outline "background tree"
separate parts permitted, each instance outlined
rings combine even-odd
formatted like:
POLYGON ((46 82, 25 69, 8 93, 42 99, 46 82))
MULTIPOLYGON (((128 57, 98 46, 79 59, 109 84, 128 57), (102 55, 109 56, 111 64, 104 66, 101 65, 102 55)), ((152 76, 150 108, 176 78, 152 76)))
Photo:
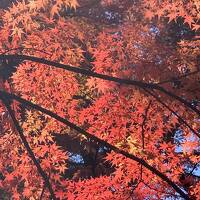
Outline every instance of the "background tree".
POLYGON ((0 111, 1 115, 0 139, 1 147, 0 179, 1 198, 28 199, 48 199, 51 192, 51 198, 56 198, 52 195, 51 188, 58 199, 170 199, 199 199, 200 193, 198 169, 199 169, 199 55, 199 2, 195 0, 170 2, 166 0, 159 2, 155 1, 103 0, 84 1, 68 0, 60 1, 42 0, 22 0, 11 4, 6 8, 2 3, 1 17, 0 44, 1 48, 0 85, 2 103, 0 111), (54 113, 54 117, 59 116, 77 125, 82 129, 75 128, 62 123, 37 109, 33 105, 16 98, 19 102, 11 101, 11 96, 2 91, 15 94, 54 113), (24 135, 37 161, 39 166, 36 165, 22 138, 18 136, 17 132, 24 135), (84 129, 96 137, 87 137, 79 134, 84 129), (69 65, 74 67, 71 72, 66 70, 69 65), (41 176, 40 165, 45 174, 41 176), (15 116, 22 130, 16 123, 15 116), (152 168, 148 167, 145 163, 149 164, 152 168))

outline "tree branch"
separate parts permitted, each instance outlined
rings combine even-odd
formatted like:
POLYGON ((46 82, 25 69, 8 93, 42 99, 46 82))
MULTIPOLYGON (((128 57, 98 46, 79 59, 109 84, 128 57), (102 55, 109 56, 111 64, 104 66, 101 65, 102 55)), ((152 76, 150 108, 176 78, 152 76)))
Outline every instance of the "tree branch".
POLYGON ((39 200, 42 200, 43 198, 44 193, 46 188, 46 184, 44 184, 42 190, 39 200))
POLYGON ((25 50, 31 50, 36 52, 40 52, 46 54, 50 56, 51 56, 53 55, 43 50, 39 50, 39 49, 32 48, 18 47, 19 48, 15 48, 9 49, 3 52, 2 54, 4 54, 4 55, 12 51, 22 50, 20 51, 25 50))
POLYGON ((177 80, 181 80, 180 79, 188 77, 196 74, 200 72, 200 70, 198 70, 188 73, 185 74, 180 76, 174 77, 170 79, 162 81, 156 84, 158 84, 158 85, 172 82, 177 80))
MULTIPOLYGON (((43 195, 44 195, 46 189, 46 185, 45 182, 44 182, 43 186, 39 200, 42 200, 43 199, 43 195)), ((49 180, 50 178, 50 172, 48 178, 49 180)))
POLYGON ((144 112, 143 117, 143 121, 141 126, 142 128, 142 133, 141 131, 142 137, 142 146, 144 150, 145 144, 145 140, 144 142, 145 137, 144 132, 145 134, 145 130, 144 127, 146 123, 147 117, 148 112, 151 105, 152 101, 150 101, 147 106, 144 112))
MULTIPOLYGON (((89 133, 83 129, 71 122, 65 119, 46 109, 38 105, 32 103, 13 94, 8 93, 4 91, 0 91, 0 99, 8 98, 9 99, 15 100, 19 102, 23 105, 27 107, 30 107, 39 111, 53 118, 66 125, 75 130, 80 134, 84 135, 88 138, 89 138, 113 151, 122 155, 141 164, 142 165, 154 174, 158 176, 159 177, 170 186, 185 199, 188 200, 190 199, 188 195, 184 192, 172 181, 165 175, 155 168, 150 165, 144 160, 138 157, 118 148, 99 138, 89 133)), ((16 117, 13 117, 18 128, 21 136, 28 147, 29 148, 30 148, 15 118, 16 117)), ((35 158, 35 164, 39 165, 38 164, 37 160, 35 158)), ((43 171, 41 173, 44 177, 43 171)), ((45 178, 47 177, 45 173, 45 178)), ((32 154, 30 150, 30 153, 32 154)))
POLYGON ((141 182, 150 189, 156 191, 157 193, 161 193, 161 194, 165 193, 165 194, 173 196, 177 198, 179 198, 181 197, 172 193, 164 192, 157 189, 153 188, 143 181, 141 182))
POLYGON ((145 89, 154 89, 159 91, 175 99, 183 104, 187 107, 194 111, 194 112, 200 116, 200 110, 199 110, 189 102, 184 99, 165 89, 157 84, 141 82, 142 81, 131 80, 127 79, 123 79, 102 74, 96 73, 95 72, 68 65, 63 64, 37 57, 25 55, 16 55, 18 54, 5 55, 1 54, 0 57, 0 59, 15 59, 32 61, 34 62, 43 64, 56 67, 56 68, 60 68, 66 70, 76 73, 82 74, 88 76, 99 78, 105 80, 111 81, 122 84, 137 86, 137 87, 145 89))
POLYGON ((196 136, 200 138, 200 134, 195 130, 178 114, 173 110, 166 104, 162 101, 161 100, 158 96, 146 89, 144 89, 145 91, 153 97, 161 104, 175 115, 181 122, 193 132, 196 136))
MULTIPOLYGON (((18 122, 13 111, 10 106, 8 101, 6 95, 1 95, 1 97, 0 98, 6 107, 11 118, 19 135, 30 157, 34 163, 37 168, 37 169, 39 173, 43 179, 45 183, 45 184, 48 188, 52 199, 55 200, 56 200, 56 196, 55 195, 52 187, 48 177, 46 173, 43 170, 36 158, 25 137, 23 133, 23 131, 18 122)), ((11 99, 10 97, 9 99, 11 99)))

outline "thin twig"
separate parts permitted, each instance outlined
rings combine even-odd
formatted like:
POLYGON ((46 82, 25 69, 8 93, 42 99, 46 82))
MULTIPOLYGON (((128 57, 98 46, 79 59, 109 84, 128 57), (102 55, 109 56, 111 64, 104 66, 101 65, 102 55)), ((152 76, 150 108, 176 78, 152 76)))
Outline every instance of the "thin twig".
POLYGON ((156 191, 158 193, 170 195, 172 195, 172 196, 180 198, 180 196, 176 195, 173 193, 172 193, 161 191, 157 189, 153 188, 143 181, 141 182, 150 189, 156 191))
POLYGON ((161 104, 175 115, 180 121, 181 122, 193 132, 196 136, 200 138, 200 134, 189 125, 178 113, 173 110, 166 104, 155 94, 146 89, 144 89, 145 91, 153 97, 161 104))
POLYGON ((51 56, 53 55, 43 50, 41 50, 33 48, 32 48, 19 47, 15 48, 9 49, 3 52, 2 54, 4 54, 4 55, 12 51, 19 50, 31 50, 36 52, 40 52, 51 56))
POLYGON ((46 187, 46 184, 44 183, 43 187, 39 200, 42 200, 46 187))
POLYGON ((150 101, 147 106, 144 112, 142 126, 141 124, 142 129, 142 133, 141 131, 142 137, 142 146, 144 151, 145 145, 145 140, 144 142, 145 138, 145 133, 144 135, 145 131, 145 128, 144 127, 146 123, 147 117, 148 112, 151 105, 152 101, 150 101))
MULTIPOLYGON (((46 185, 44 181, 43 187, 39 200, 42 200, 46 187, 46 185)), ((49 172, 48 180, 49 179, 50 181, 50 177, 51 173, 49 172)))
POLYGON ((199 164, 200 166, 200 163, 196 163, 193 167, 191 171, 186 175, 188 176, 193 175, 193 173, 196 168, 196 166, 197 168, 199 164))
POLYGON ((185 78, 196 74, 200 72, 200 70, 198 70, 188 73, 185 74, 180 76, 174 77, 170 79, 162 81, 156 84, 160 85, 166 83, 168 83, 179 80, 183 78, 185 78))

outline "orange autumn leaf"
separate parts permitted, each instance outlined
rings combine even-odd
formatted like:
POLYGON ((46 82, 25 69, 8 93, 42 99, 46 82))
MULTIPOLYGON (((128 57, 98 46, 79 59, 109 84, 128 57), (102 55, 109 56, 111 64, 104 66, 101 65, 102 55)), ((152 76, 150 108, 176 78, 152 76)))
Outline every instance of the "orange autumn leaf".
POLYGON ((9 99, 0 103, 0 200, 2 195, 7 199, 50 199, 88 200, 159 199, 175 199, 183 197, 183 199, 197 199, 199 194, 199 178, 197 174, 199 167, 199 118, 200 100, 199 83, 200 78, 199 69, 200 43, 198 34, 199 28, 199 4, 197 0, 182 1, 154 0, 135 1, 123 0, 106 0, 102 1, 90 0, 17 0, 12 4, 7 4, 11 1, 1 1, 0 30, 0 99, 5 100, 5 91, 18 96, 41 107, 46 109, 63 122, 70 121, 64 124, 37 109, 9 99), (18 123, 13 119, 13 115, 9 115, 9 105, 18 123), (38 164, 43 171, 38 170, 38 164), (22 134, 28 143, 23 140, 22 134))

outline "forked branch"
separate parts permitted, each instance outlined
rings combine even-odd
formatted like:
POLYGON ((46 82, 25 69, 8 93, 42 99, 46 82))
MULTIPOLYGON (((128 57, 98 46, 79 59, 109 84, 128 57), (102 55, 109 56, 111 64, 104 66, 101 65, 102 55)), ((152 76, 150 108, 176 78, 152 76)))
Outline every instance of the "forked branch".
MULTIPOLYGON (((190 199, 188 195, 184 192, 172 181, 164 174, 162 173, 158 170, 150 165, 144 160, 138 157, 118 148, 99 138, 89 133, 83 129, 73 123, 42 107, 38 105, 32 103, 13 94, 8 93, 4 91, 0 91, 0 99, 4 100, 6 98, 11 100, 15 100, 19 102, 26 107, 30 107, 39 111, 49 116, 66 125, 75 130, 80 134, 81 134, 102 145, 113 151, 122 155, 141 164, 143 166, 159 177, 165 182, 169 185, 178 193, 185 199, 188 200, 190 199)), ((34 156, 35 155, 30 152, 32 152, 22 132, 21 128, 18 123, 15 117, 12 113, 12 111, 9 107, 9 112, 10 112, 18 130, 19 130, 20 135, 23 139, 22 141, 24 142, 29 150, 30 154, 35 161, 34 163, 38 165, 38 163, 34 156)), ((47 177, 47 175, 42 173, 44 172, 42 170, 41 173, 44 177, 47 177)))
POLYGON ((95 72, 68 65, 63 64, 52 61, 37 57, 25 55, 21 55, 13 54, 7 55, 1 54, 0 57, 0 59, 7 59, 25 60, 31 61, 59 68, 84 75, 92 77, 100 78, 101 79, 110 81, 115 82, 121 84, 131 85, 136 86, 143 89, 149 89, 154 90, 152 89, 159 91, 176 100, 180 102, 185 105, 185 107, 189 108, 194 111, 194 112, 200 116, 200 110, 198 109, 189 102, 173 93, 169 91, 157 84, 151 83, 147 83, 140 81, 125 79, 123 79, 106 75, 102 74, 96 73, 95 72))
POLYGON ((10 106, 9 101, 8 103, 7 99, 11 99, 12 98, 7 98, 6 95, 0 95, 1 96, 0 98, 6 107, 7 110, 11 118, 18 133, 28 153, 30 157, 34 163, 35 167, 36 166, 39 173, 43 179, 46 186, 49 190, 51 197, 54 200, 56 200, 56 196, 55 195, 51 184, 47 175, 43 170, 40 164, 36 158, 32 150, 27 141, 25 135, 24 137, 23 131, 17 120, 13 111, 10 106))

